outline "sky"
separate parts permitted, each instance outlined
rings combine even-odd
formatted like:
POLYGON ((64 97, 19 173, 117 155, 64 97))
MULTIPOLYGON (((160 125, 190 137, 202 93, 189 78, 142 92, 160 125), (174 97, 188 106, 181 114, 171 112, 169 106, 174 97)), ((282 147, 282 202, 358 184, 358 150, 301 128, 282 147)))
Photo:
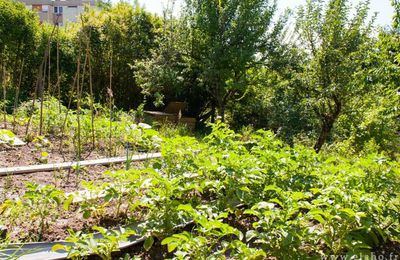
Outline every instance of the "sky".
MULTIPOLYGON (((381 26, 390 25, 394 10, 390 3, 390 0, 370 0, 370 6, 371 12, 378 12, 376 23, 381 26)), ((170 1, 167 0, 138 0, 140 4, 145 7, 149 11, 155 13, 161 14, 164 6, 170 1)), ((287 8, 287 7, 292 8, 305 3, 305 0, 277 0, 279 10, 281 11, 287 8)), ((179 6, 182 4, 183 0, 176 0, 175 8, 177 13, 179 10, 179 6)), ((350 0, 353 4, 353 5, 357 4, 360 0, 350 0)), ((113 0, 114 3, 118 0, 113 0)))

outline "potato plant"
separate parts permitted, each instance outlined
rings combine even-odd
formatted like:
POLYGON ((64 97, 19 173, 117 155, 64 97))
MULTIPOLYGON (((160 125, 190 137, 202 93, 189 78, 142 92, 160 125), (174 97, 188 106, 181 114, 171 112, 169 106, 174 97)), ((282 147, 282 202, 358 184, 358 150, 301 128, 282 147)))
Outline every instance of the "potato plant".
MULTIPOLYGON (((112 218, 139 225, 136 231, 138 235, 147 236, 144 249, 149 250, 157 239, 178 259, 190 258, 197 259, 212 256, 216 258, 262 259, 267 257, 292 258, 325 257, 333 254, 351 256, 368 255, 379 247, 390 241, 399 241, 400 227, 399 221, 400 203, 400 171, 399 163, 380 154, 371 154, 365 157, 347 159, 335 154, 317 153, 313 150, 301 146, 289 147, 279 140, 270 132, 260 130, 243 136, 234 132, 221 122, 213 126, 212 133, 200 141, 192 137, 179 137, 165 138, 161 144, 162 158, 152 162, 148 168, 106 172, 111 181, 104 183, 83 183, 93 198, 85 201, 78 202, 78 208, 85 217, 93 216, 99 220, 111 209, 112 218), (175 227, 191 223, 191 229, 180 230, 175 227)), ((51 199, 43 203, 57 206, 57 202, 51 199)), ((2 207, 7 208, 7 201, 2 207)), ((7 224, 7 219, 1 221, 7 224)))
POLYGON ((37 234, 31 234, 29 235, 32 239, 40 241, 52 222, 56 220, 59 214, 62 205, 66 199, 65 194, 63 191, 57 189, 51 185, 40 185, 30 182, 26 184, 26 190, 20 200, 7 200, 2 205, 2 212, 9 221, 5 221, 14 228, 18 225, 24 225, 28 222, 30 224, 29 229, 33 230, 37 229, 37 234))
MULTIPOLYGON (((196 224, 196 228, 190 232, 185 232, 171 235, 163 241, 178 259, 188 256, 201 259, 201 255, 212 255, 219 250, 233 257, 238 251, 231 249, 234 244, 250 255, 260 250, 264 253, 258 256, 303 258, 318 255, 344 254, 349 256, 363 254, 367 255, 388 240, 398 240, 399 228, 398 214, 399 204, 400 175, 398 162, 390 160, 379 154, 372 154, 365 158, 346 159, 334 154, 317 155, 314 151, 303 147, 290 148, 274 137, 271 132, 257 131, 244 141, 241 136, 228 129, 222 124, 216 124, 211 134, 201 142, 186 138, 174 138, 165 142, 162 148, 164 158, 161 163, 159 171, 164 172, 172 185, 187 189, 179 199, 179 192, 174 199, 181 202, 188 199, 193 209, 191 218, 196 224), (234 219, 241 219, 245 216, 251 217, 242 237, 232 238, 227 230, 225 235, 221 234, 216 246, 214 236, 206 231, 196 214, 200 214, 210 222, 216 218, 201 209, 206 206, 216 207, 220 215, 235 213, 234 219), (193 176, 188 186, 174 183, 178 175, 182 178, 193 176), (236 210, 238 206, 245 209, 236 210), (195 195, 191 199, 188 194, 195 195)), ((176 210, 187 216, 187 210, 178 205, 176 210)), ((222 222, 227 221, 227 217, 219 220, 222 222)))
POLYGON ((93 234, 84 234, 80 232, 75 232, 71 231, 70 235, 66 241, 71 244, 67 246, 61 245, 57 245, 53 246, 53 250, 56 251, 61 250, 69 252, 67 257, 70 259, 79 259, 84 258, 90 255, 94 254, 98 256, 103 260, 112 260, 112 252, 119 251, 118 243, 122 241, 126 241, 129 236, 136 233, 132 230, 128 230, 121 228, 118 230, 113 230, 111 231, 104 228, 96 226, 92 228, 102 234, 102 238, 98 239, 94 238, 93 234))
MULTIPOLYGON (((143 214, 144 221, 141 225, 142 235, 158 237, 176 259, 200 259, 208 257, 223 258, 227 257, 261 259, 267 257, 279 257, 304 258, 313 256, 344 255, 368 255, 387 241, 399 239, 399 209, 400 175, 398 162, 390 160, 379 154, 372 154, 365 158, 346 159, 334 154, 316 154, 313 150, 302 147, 289 148, 268 131, 256 131, 245 138, 227 128, 223 123, 213 124, 213 132, 201 141, 188 137, 178 137, 165 139, 161 146, 163 158, 154 163, 152 169, 121 171, 114 175, 116 183, 124 183, 123 179, 137 182, 136 191, 128 203, 143 214), (190 230, 175 232, 175 226, 191 221, 195 226, 190 230)), ((146 239, 145 250, 153 245, 154 239, 146 239)), ((122 196, 112 196, 117 202, 122 196)))

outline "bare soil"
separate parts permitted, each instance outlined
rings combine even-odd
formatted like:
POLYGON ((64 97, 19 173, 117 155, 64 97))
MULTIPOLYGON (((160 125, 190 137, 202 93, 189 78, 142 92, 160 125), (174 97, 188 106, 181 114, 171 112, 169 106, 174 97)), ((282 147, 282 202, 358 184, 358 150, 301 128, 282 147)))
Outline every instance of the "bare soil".
MULTIPOLYGON (((66 192, 71 192, 82 189, 80 181, 89 181, 104 182, 110 179, 102 173, 108 170, 116 170, 125 168, 125 164, 116 164, 105 166, 99 165, 87 167, 79 169, 59 170, 51 172, 38 172, 29 174, 17 175, 12 175, 0 177, 0 202, 6 199, 14 198, 24 193, 25 182, 34 182, 40 184, 50 184, 66 192)), ((73 161, 77 161, 76 152, 69 147, 64 147, 60 150, 60 138, 55 136, 46 137, 49 142, 45 144, 31 143, 21 146, 0 145, 0 168, 6 167, 25 166, 41 164, 64 162, 73 161), (47 155, 45 159, 42 159, 44 151, 47 155)), ((89 160, 110 157, 109 151, 99 148, 93 150, 90 146, 82 148, 81 160, 89 160)), ((24 127, 19 126, 12 131, 23 140, 24 134, 24 127)), ((121 150, 113 153, 112 156, 124 156, 125 151, 121 150)), ((142 163, 132 163, 132 167, 139 167, 142 163)))
MULTIPOLYGON (((111 178, 103 173, 109 170, 117 170, 126 168, 124 164, 115 164, 106 166, 99 165, 81 168, 81 169, 58 170, 51 172, 39 172, 27 174, 0 176, 0 204, 8 199, 15 199, 23 195, 26 189, 25 186, 27 182, 32 182, 44 185, 50 184, 65 192, 72 192, 85 189, 81 184, 82 181, 92 181, 98 183, 109 182, 111 178)), ((11 240, 15 242, 44 241, 55 241, 65 239, 69 234, 68 230, 90 232, 92 227, 96 225, 111 228, 125 223, 130 216, 121 216, 115 219, 115 207, 112 205, 108 205, 101 217, 84 219, 81 212, 78 207, 73 208, 68 211, 60 211, 50 224, 46 229, 42 237, 38 237, 38 223, 34 223, 24 222, 16 227, 8 228, 11 240)), ((21 146, 0 145, 0 168, 6 167, 23 166, 52 163, 71 161, 76 161, 76 152, 67 146, 60 150, 60 138, 53 136, 47 136, 48 143, 43 144, 27 143, 27 145, 21 146), (42 152, 48 153, 46 160, 41 160, 42 152)), ((109 151, 99 148, 94 150, 89 147, 82 148, 81 160, 89 160, 109 157, 109 151)), ((17 127, 13 132, 22 139, 24 135, 24 127, 17 127)), ((144 163, 138 162, 131 163, 131 168, 140 168, 144 163)), ((114 152, 113 156, 124 156, 125 150, 114 152)))
MULTIPOLYGON (((108 170, 116 170, 125 168, 125 164, 116 164, 114 165, 105 166, 99 165, 87 167, 79 169, 59 170, 51 172, 40 172, 18 175, 11 175, 0 177, 0 202, 6 199, 15 198, 23 193, 26 181, 33 182, 45 185, 50 184, 66 192, 72 192, 83 188, 80 184, 82 180, 89 181, 104 182, 110 179, 102 173, 108 170)), ((21 147, 0 147, 0 167, 26 166, 44 163, 52 163, 70 161, 75 161, 75 155, 71 152, 65 152, 62 156, 57 148, 50 148, 46 151, 49 155, 46 162, 41 162, 37 159, 41 157, 41 151, 29 144, 21 147)), ((98 152, 94 151, 85 153, 87 160, 92 159, 104 158, 109 156, 98 152)), ((131 167, 138 167, 140 163, 134 163, 131 167)))

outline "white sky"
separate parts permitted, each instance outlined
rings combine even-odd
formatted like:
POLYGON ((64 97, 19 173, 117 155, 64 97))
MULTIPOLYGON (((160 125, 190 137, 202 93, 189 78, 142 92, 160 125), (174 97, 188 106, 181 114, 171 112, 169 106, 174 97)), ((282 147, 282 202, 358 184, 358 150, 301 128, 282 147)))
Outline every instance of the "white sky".
MULTIPOLYGON (((370 6, 371 12, 378 12, 376 23, 381 26, 390 25, 393 14, 393 8, 390 3, 390 0, 370 0, 370 6)), ((168 0, 138 0, 141 5, 145 7, 148 11, 156 13, 161 14, 164 6, 170 1, 168 0)), ((279 10, 283 10, 288 7, 293 8, 306 2, 304 0, 277 0, 279 10)), ((176 0, 175 9, 179 10, 180 5, 182 4, 183 0, 176 0)), ((350 0, 353 4, 353 5, 357 4, 360 0, 350 0)), ((113 0, 113 2, 117 2, 119 0, 113 0)))

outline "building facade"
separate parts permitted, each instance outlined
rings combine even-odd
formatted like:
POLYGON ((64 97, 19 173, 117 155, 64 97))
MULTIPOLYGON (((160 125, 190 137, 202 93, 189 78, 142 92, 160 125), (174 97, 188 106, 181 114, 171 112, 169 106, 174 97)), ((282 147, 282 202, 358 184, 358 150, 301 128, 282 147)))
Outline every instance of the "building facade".
POLYGON ((68 22, 77 22, 79 18, 79 15, 83 12, 86 5, 93 6, 95 5, 95 0, 19 0, 26 5, 27 8, 37 12, 39 16, 41 22, 47 22, 61 26, 68 22))

